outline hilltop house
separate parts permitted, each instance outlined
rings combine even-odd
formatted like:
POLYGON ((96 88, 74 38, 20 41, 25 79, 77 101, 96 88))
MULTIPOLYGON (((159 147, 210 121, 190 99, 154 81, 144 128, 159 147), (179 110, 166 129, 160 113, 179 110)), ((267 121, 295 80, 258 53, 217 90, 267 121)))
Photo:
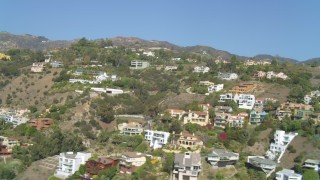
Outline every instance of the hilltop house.
POLYGON ((152 147, 154 149, 162 148, 162 145, 167 144, 170 133, 168 132, 157 131, 149 130, 145 130, 145 140, 149 141, 150 143, 150 147, 152 147))
POLYGON ((219 167, 225 167, 230 165, 234 165, 239 159, 239 153, 236 153, 230 152, 224 149, 215 149, 209 154, 208 155, 207 160, 212 166, 219 167))
POLYGON ((80 165, 85 164, 86 161, 91 157, 91 153, 79 152, 76 153, 72 152, 67 152, 65 153, 60 153, 59 157, 59 161, 58 166, 54 175, 55 176, 59 178, 65 179, 73 174, 79 169, 80 165))
POLYGON ((271 160, 267 159, 266 159, 262 156, 248 156, 247 158, 247 162, 249 166, 255 169, 261 170, 266 173, 266 177, 269 177, 275 170, 278 165, 278 164, 271 160))
POLYGON ((238 79, 238 75, 235 73, 219 73, 218 78, 225 80, 234 80, 238 79))
POLYGON ((282 169, 282 170, 277 172, 276 175, 276 180, 302 180, 302 175, 295 173, 294 170, 286 169, 282 169))
POLYGON ((224 84, 215 84, 217 85, 212 85, 208 87, 208 93, 218 92, 222 90, 224 88, 224 84))
POLYGON ((209 67, 203 66, 198 66, 194 67, 194 68, 193 72, 198 73, 208 73, 210 69, 209 67))
POLYGON ((178 67, 176 66, 166 66, 164 70, 167 71, 173 71, 178 69, 178 67))
POLYGON ((305 168, 310 168, 315 170, 316 172, 320 173, 320 160, 307 159, 304 163, 303 166, 305 168))
POLYGON ((144 69, 150 66, 150 63, 146 61, 136 60, 132 61, 131 60, 131 64, 130 69, 136 69, 136 70, 140 69, 144 69))
POLYGON ((270 147, 266 154, 266 155, 269 159, 276 160, 278 161, 276 162, 280 162, 280 160, 284 153, 287 147, 293 139, 294 137, 298 135, 298 133, 285 133, 285 131, 280 130, 276 130, 276 131, 274 134, 274 140, 275 142, 270 144, 270 147))
POLYGON ((253 109, 253 107, 255 103, 255 96, 250 94, 239 94, 239 97, 238 102, 239 108, 246 109, 253 109))
POLYGON ((199 124, 201 126, 205 126, 210 123, 209 120, 209 114, 208 112, 194 111, 190 111, 190 109, 188 115, 184 117, 184 119, 183 124, 192 123, 199 124))
POLYGON ((187 179, 192 180, 196 180, 199 175, 201 171, 201 157, 199 153, 193 153, 187 152, 183 154, 175 154, 174 162, 174 166, 173 173, 174 174, 176 179, 181 180, 187 179))
POLYGON ((176 140, 172 140, 174 141, 173 143, 178 146, 189 150, 195 150, 200 148, 204 145, 203 142, 204 141, 199 140, 199 137, 198 137, 193 134, 192 135, 187 133, 182 133, 182 132, 179 134, 177 134, 174 136, 179 138, 176 140))
POLYGON ((128 123, 123 123, 118 125, 118 130, 120 130, 120 134, 132 136, 135 135, 141 135, 143 131, 142 125, 139 123, 134 122, 130 122, 128 123))
POLYGON ((140 153, 136 152, 125 152, 124 154, 123 152, 119 163, 120 173, 125 174, 132 174, 133 171, 138 167, 142 166, 146 161, 146 159, 145 154, 140 153))

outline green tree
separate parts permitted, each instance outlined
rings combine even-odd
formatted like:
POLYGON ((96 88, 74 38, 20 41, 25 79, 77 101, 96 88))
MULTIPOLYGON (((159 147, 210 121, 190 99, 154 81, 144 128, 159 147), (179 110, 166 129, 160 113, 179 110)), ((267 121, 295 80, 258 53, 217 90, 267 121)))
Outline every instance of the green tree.
POLYGON ((101 170, 98 175, 97 179, 102 180, 109 180, 113 179, 116 175, 118 171, 118 168, 116 167, 112 167, 106 170, 101 170))
POLYGON ((188 123, 184 125, 185 128, 188 132, 193 133, 194 133, 200 130, 201 128, 201 126, 197 124, 192 123, 188 123))
POLYGON ((101 120, 106 123, 110 123, 111 122, 115 119, 114 116, 114 112, 112 106, 110 106, 110 105, 106 103, 102 103, 102 105, 101 103, 99 107, 98 105, 97 111, 97 115, 100 116, 101 120))
POLYGON ((164 163, 162 167, 163 167, 163 171, 169 173, 169 174, 171 173, 173 169, 174 159, 174 154, 172 153, 168 153, 164 155, 165 160, 164 163))
POLYGON ((177 120, 173 120, 175 121, 172 121, 169 131, 171 133, 175 132, 173 133, 178 134, 182 131, 181 123, 177 120))

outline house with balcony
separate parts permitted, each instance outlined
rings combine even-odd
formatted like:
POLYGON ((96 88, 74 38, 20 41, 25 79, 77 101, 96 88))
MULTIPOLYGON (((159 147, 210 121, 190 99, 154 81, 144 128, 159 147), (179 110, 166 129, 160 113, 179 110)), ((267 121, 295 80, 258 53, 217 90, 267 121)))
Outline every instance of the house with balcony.
POLYGON ((208 73, 210 69, 209 67, 203 66, 198 66, 194 67, 194 68, 193 72, 198 73, 208 73))
POLYGON ((20 145, 19 141, 15 138, 9 138, 4 136, 0 136, 0 155, 8 155, 12 154, 12 150, 14 146, 18 146, 20 145))
POLYGON ((261 112, 253 110, 250 113, 250 121, 249 119, 250 124, 260 125, 264 120, 268 114, 268 113, 264 111, 261 112))
POLYGON ((270 159, 275 160, 279 163, 281 158, 283 155, 286 149, 290 143, 294 138, 294 137, 298 135, 298 133, 287 133, 284 131, 280 130, 276 130, 276 131, 274 134, 274 142, 270 144, 270 147, 266 154, 266 156, 270 159))
POLYGON ((210 123, 209 118, 209 113, 205 111, 206 112, 198 111, 193 111, 189 110, 189 113, 184 118, 183 124, 192 123, 199 124, 201 126, 205 126, 209 124, 210 123))
POLYGON ((238 102, 239 108, 246 109, 251 109, 249 110, 253 109, 255 102, 255 96, 250 94, 239 94, 238 99, 236 99, 237 104, 238 102))
POLYGON ((219 79, 228 80, 234 80, 238 79, 238 75, 235 73, 219 73, 218 76, 219 79))
POLYGON ((72 152, 67 152, 63 153, 60 153, 59 158, 59 162, 55 173, 54 176, 64 179, 70 176, 79 170, 80 165, 85 164, 91 156, 91 153, 79 152, 76 153, 72 152))
POLYGON ((35 127, 38 130, 48 129, 52 124, 53 126, 53 119, 49 118, 41 118, 37 119, 28 121, 28 123, 31 127, 35 127))
POLYGON ((282 169, 282 170, 277 172, 276 175, 275 179, 278 180, 302 180, 302 175, 300 174, 295 173, 295 171, 294 170, 286 169, 282 169))
POLYGON ((239 159, 239 153, 230 152, 224 149, 215 149, 209 154, 208 155, 207 160, 212 166, 217 167, 225 167, 236 164, 236 163, 239 159))
POLYGON ((192 180, 197 180, 197 178, 199 175, 201 171, 201 158, 200 153, 193 153, 187 152, 183 154, 175 154, 174 162, 174 166, 173 173, 176 179, 179 180, 183 180, 187 179, 192 180))
POLYGON ((214 122, 214 127, 225 128, 228 122, 229 116, 231 116, 231 114, 225 113, 215 113, 214 122))
POLYGON ((182 132, 179 134, 175 134, 173 140, 173 144, 179 147, 181 147, 190 150, 196 150, 202 148, 204 144, 203 145, 203 141, 200 140, 198 136, 193 135, 195 134, 182 133, 182 132))
POLYGON ((118 125, 118 130, 120 130, 120 134, 132 136, 135 135, 141 135, 143 131, 143 128, 141 124, 136 122, 130 122, 128 123, 123 123, 118 125))
POLYGON ((131 62, 130 69, 138 70, 139 69, 144 69, 150 66, 150 63, 146 61, 136 60, 132 61, 131 62))
POLYGON ((120 173, 125 174, 132 174, 132 173, 136 168, 142 166, 144 163, 145 165, 146 159, 145 154, 136 152, 124 152, 126 153, 122 153, 119 164, 120 172, 120 173))
POLYGON ((162 148, 163 145, 167 144, 170 134, 169 132, 157 131, 149 130, 145 130, 145 140, 146 140, 150 143, 150 147, 152 147, 154 149, 162 148))
POLYGON ((86 165, 85 163, 86 169, 86 173, 90 175, 88 176, 98 175, 98 173, 102 170, 106 170, 112 167, 118 166, 119 160, 119 158, 117 157, 99 157, 98 159, 94 160, 90 160, 86 161, 86 165))
POLYGON ((222 90, 223 90, 224 86, 224 84, 215 84, 217 85, 212 85, 208 87, 208 93, 218 92, 222 90))
POLYGON ((231 127, 235 127, 242 128, 244 123, 245 117, 244 117, 240 115, 231 115, 229 116, 228 117, 227 122, 230 128, 231 127))
POLYGON ((278 165, 278 164, 273 161, 262 156, 248 156, 247 159, 247 163, 249 167, 259 170, 263 171, 266 175, 266 177, 269 177, 275 170, 278 165))
POLYGON ((236 99, 234 98, 238 98, 237 95, 233 95, 232 93, 224 93, 226 94, 221 94, 219 100, 219 102, 225 102, 229 100, 231 100, 229 101, 236 99))
POLYGON ((315 169, 313 170, 319 173, 320 173, 320 160, 308 159, 304 162, 303 166, 304 168, 315 169))

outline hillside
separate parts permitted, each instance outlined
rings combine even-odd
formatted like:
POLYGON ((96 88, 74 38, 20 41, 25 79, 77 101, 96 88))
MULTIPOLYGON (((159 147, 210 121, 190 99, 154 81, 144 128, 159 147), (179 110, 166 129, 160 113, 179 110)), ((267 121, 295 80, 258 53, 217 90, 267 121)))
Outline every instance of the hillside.
MULTIPOLYGON (((198 45, 185 47, 176 45, 166 41, 152 40, 145 40, 140 38, 134 37, 120 37, 116 37, 108 38, 114 45, 119 46, 123 46, 131 48, 152 48, 150 47, 163 48, 179 52, 188 52, 201 53, 205 51, 207 54, 213 58, 220 56, 224 59, 228 60, 235 54, 225 51, 216 49, 212 47, 198 45)), ((10 49, 29 49, 37 51, 49 51, 58 48, 68 47, 73 43, 77 40, 66 41, 68 40, 49 40, 48 38, 41 36, 36 36, 28 34, 20 35, 16 35, 6 32, 0 32, 0 52, 9 50, 10 49)), ((239 55, 234 55, 240 60, 244 60, 250 58, 257 60, 268 59, 278 59, 280 63, 285 62, 298 63, 302 63, 309 64, 315 62, 320 62, 319 58, 314 58, 303 61, 300 62, 294 59, 278 56, 274 56, 266 54, 259 54, 253 57, 247 57, 239 55)), ((95 41, 101 40, 100 38, 95 41)))
POLYGON ((70 44, 74 41, 57 40, 59 41, 52 41, 42 36, 35 36, 27 34, 21 35, 14 35, 7 32, 0 32, 0 51, 6 51, 10 49, 30 49, 36 51, 47 51, 52 50, 56 48, 61 48, 70 46, 70 44))

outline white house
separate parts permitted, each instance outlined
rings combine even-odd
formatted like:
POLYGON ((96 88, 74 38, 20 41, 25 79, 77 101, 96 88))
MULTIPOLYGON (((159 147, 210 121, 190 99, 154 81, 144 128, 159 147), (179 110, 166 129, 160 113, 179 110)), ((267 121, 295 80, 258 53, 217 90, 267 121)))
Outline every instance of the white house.
POLYGON ((239 99, 237 100, 236 98, 237 103, 238 101, 239 108, 246 109, 251 109, 249 110, 253 109, 255 102, 255 96, 250 94, 239 94, 239 99))
POLYGON ((227 93, 225 94, 221 94, 220 97, 219 102, 224 102, 228 100, 234 100, 234 97, 232 93, 227 93))
POLYGON ((151 51, 145 51, 144 50, 143 55, 154 57, 155 56, 155 52, 151 51))
POLYGON ((320 97, 320 91, 318 90, 314 91, 312 91, 311 90, 310 95, 305 95, 304 98, 304 103, 306 104, 310 104, 313 97, 320 97))
POLYGON ((208 93, 218 92, 222 90, 224 86, 224 84, 215 84, 217 85, 212 85, 208 87, 208 93))
POLYGON ((194 153, 186 152, 188 153, 180 154, 175 154, 174 165, 173 174, 175 175, 176 179, 181 180, 187 179, 192 180, 197 180, 197 178, 201 171, 201 157, 199 153, 194 153))
POLYGON ((164 70, 166 71, 170 71, 177 70, 179 68, 176 66, 166 66, 164 70))
POLYGON ((170 133, 168 132, 159 131, 145 130, 145 140, 146 140, 150 142, 150 147, 152 147, 154 149, 162 148, 162 145, 167 144, 170 133))
POLYGON ((316 172, 320 173, 320 160, 318 160, 308 159, 304 162, 303 167, 308 168, 314 169, 316 172))
POLYGON ((72 152, 68 152, 64 153, 60 153, 59 158, 59 163, 56 171, 55 176, 59 178, 63 178, 63 179, 68 177, 75 173, 79 168, 81 164, 85 164, 86 161, 91 157, 91 153, 79 152, 76 153, 72 152))
POLYGON ((104 88, 100 88, 94 87, 89 89, 96 92, 104 93, 108 93, 106 94, 112 95, 123 94, 124 92, 124 91, 120 89, 104 88))
POLYGON ((238 75, 235 73, 219 73, 218 78, 225 80, 234 80, 238 79, 238 75))
POLYGON ((282 169, 282 170, 277 172, 276 175, 276 180, 302 180, 302 175, 295 173, 294 170, 286 169, 282 169))
POLYGON ((230 152, 224 149, 214 149, 209 155, 208 153, 207 161, 213 166, 220 167, 224 167, 228 166, 233 165, 239 160, 239 153, 236 153, 230 152))
POLYGON ((268 71, 266 77, 268 79, 270 79, 276 74, 272 71, 268 71))
POLYGON ((50 62, 50 65, 55 68, 62 67, 64 66, 64 63, 60 61, 54 61, 50 62))
POLYGON ((225 94, 221 94, 220 97, 219 102, 225 102, 227 100, 232 100, 238 104, 239 106, 239 108, 246 109, 252 109, 254 107, 255 101, 255 96, 250 94, 237 94, 227 93, 225 94))
POLYGON ((290 142, 294 139, 294 137, 298 135, 298 133, 287 133, 284 131, 280 130, 276 130, 275 134, 274 135, 274 140, 275 142, 270 144, 270 147, 266 154, 266 155, 269 159, 276 160, 278 161, 276 162, 280 162, 280 160, 290 142))
POLYGON ((194 66, 194 71, 192 72, 199 73, 205 73, 209 72, 210 68, 205 66, 196 66, 195 68, 194 66))
POLYGON ((275 170, 278 165, 278 164, 271 160, 267 159, 266 159, 262 156, 248 156, 247 159, 247 163, 251 165, 253 167, 261 170, 266 173, 266 177, 269 177, 275 170))
POLYGON ((150 63, 146 61, 136 60, 132 61, 131 60, 131 64, 130 69, 144 69, 150 66, 150 63))

